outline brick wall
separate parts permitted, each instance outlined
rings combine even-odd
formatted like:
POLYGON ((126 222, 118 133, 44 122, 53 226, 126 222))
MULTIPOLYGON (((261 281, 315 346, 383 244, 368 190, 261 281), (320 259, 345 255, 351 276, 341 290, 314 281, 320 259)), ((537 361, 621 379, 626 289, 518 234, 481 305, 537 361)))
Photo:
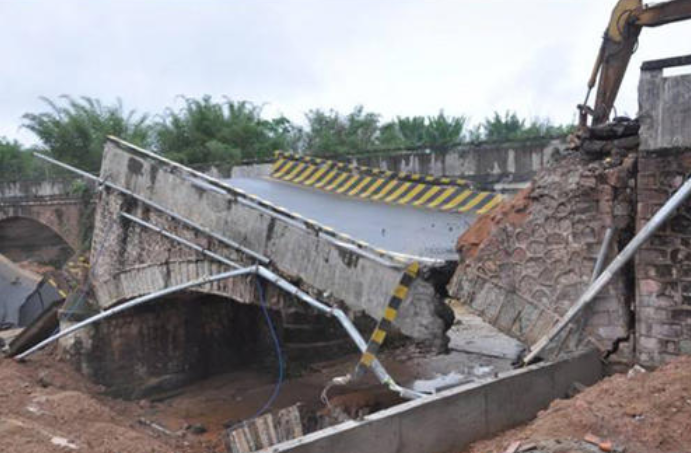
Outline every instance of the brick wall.
MULTIPOLYGON (((636 300, 636 322, 637 360, 644 365, 659 365, 680 354, 691 354, 691 203, 687 202, 658 231, 640 250, 636 258, 637 295, 636 300)), ((638 186, 637 229, 642 228, 681 185, 691 172, 691 149, 660 152, 641 152, 639 163, 638 186)))

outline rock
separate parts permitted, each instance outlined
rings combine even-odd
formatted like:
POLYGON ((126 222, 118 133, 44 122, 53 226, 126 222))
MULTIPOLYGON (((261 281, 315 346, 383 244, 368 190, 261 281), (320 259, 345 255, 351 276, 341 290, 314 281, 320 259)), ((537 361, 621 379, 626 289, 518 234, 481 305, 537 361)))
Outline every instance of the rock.
POLYGON ((606 155, 610 153, 614 148, 614 144, 610 141, 594 140, 584 140, 581 146, 581 151, 585 154, 591 157, 606 155))
POLYGON ((588 131, 588 138, 599 140, 609 140, 638 135, 640 127, 638 120, 630 120, 626 121, 622 121, 612 122, 602 125, 591 127, 588 131))
POLYGON ((640 144, 640 137, 637 135, 633 135, 631 136, 625 137, 614 140, 614 146, 618 148, 630 151, 637 150, 640 144))
POLYGON ((641 374, 647 373, 648 372, 644 368, 639 365, 635 365, 628 371, 627 375, 627 379, 628 377, 629 379, 641 374))
POLYGON ((208 431, 206 427, 204 425, 200 424, 191 424, 193 425, 188 425, 184 428, 193 434, 198 435, 204 434, 208 431))

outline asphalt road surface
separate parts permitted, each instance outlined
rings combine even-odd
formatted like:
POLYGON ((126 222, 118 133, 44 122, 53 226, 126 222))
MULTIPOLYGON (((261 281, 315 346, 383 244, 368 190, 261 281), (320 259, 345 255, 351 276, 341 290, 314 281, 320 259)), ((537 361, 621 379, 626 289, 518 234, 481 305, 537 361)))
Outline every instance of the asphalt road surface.
POLYGON ((231 185, 322 224, 383 249, 395 252, 424 257, 451 260, 457 259, 454 247, 458 236, 466 230, 476 217, 472 214, 447 213, 404 206, 394 206, 378 202, 366 201, 266 178, 236 178, 225 181, 231 185))

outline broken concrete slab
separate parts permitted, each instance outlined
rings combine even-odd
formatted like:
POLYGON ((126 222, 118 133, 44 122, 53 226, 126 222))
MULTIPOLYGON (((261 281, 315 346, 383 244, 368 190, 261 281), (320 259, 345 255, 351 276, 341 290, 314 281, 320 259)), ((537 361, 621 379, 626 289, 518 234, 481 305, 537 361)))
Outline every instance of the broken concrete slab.
POLYGON ((4 256, 0 254, 0 328, 25 327, 29 325, 36 319, 54 302, 61 298, 56 288, 45 281, 42 276, 22 268, 4 256))
MULTIPOLYGON (((376 320, 380 317, 402 271, 400 259, 377 250, 370 250, 358 242, 235 189, 221 182, 169 161, 163 160, 139 148, 112 138, 106 145, 101 175, 112 182, 165 207, 217 234, 224 236, 270 258, 274 269, 286 278, 299 283, 302 289, 348 309, 351 313, 364 312, 376 320)), ((199 277, 215 269, 216 265, 200 259, 197 255, 120 221, 117 217, 119 210, 132 210, 199 242, 197 235, 168 218, 113 191, 106 191, 99 202, 92 250, 97 250, 105 242, 105 249, 99 266, 95 289, 98 303, 103 309, 120 301, 160 289, 166 285, 199 277)), ((443 303, 435 285, 438 274, 446 271, 442 263, 423 263, 423 269, 403 304, 395 324, 404 334, 418 340, 441 345, 446 342, 444 333, 448 327, 448 309, 443 303)), ((244 303, 256 303, 254 286, 238 279, 239 283, 218 284, 208 290, 244 303)), ((251 260, 217 244, 212 244, 220 251, 241 262, 250 264, 251 260)))

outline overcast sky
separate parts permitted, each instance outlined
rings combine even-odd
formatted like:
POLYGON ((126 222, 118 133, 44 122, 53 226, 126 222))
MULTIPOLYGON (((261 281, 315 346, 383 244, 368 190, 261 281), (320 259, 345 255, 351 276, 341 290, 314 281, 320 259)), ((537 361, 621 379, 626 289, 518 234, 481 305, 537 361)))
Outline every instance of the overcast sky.
MULTIPOLYGON (((22 113, 45 109, 38 96, 54 98, 62 94, 93 96, 110 103, 120 96, 126 108, 158 113, 168 106, 180 106, 179 95, 196 96, 208 94, 264 104, 267 117, 282 114, 303 123, 305 112, 312 108, 333 108, 345 112, 360 104, 388 119, 400 115, 432 115, 441 109, 450 114, 470 116, 476 122, 494 111, 514 110, 524 116, 550 117, 556 122, 575 121, 575 105, 583 99, 586 83, 614 0, 302 0, 0 0, 0 135, 32 143, 32 134, 20 129, 22 113)), ((636 89, 641 61, 690 53, 691 23, 681 23, 644 31, 617 104, 620 113, 636 114, 636 89)))

